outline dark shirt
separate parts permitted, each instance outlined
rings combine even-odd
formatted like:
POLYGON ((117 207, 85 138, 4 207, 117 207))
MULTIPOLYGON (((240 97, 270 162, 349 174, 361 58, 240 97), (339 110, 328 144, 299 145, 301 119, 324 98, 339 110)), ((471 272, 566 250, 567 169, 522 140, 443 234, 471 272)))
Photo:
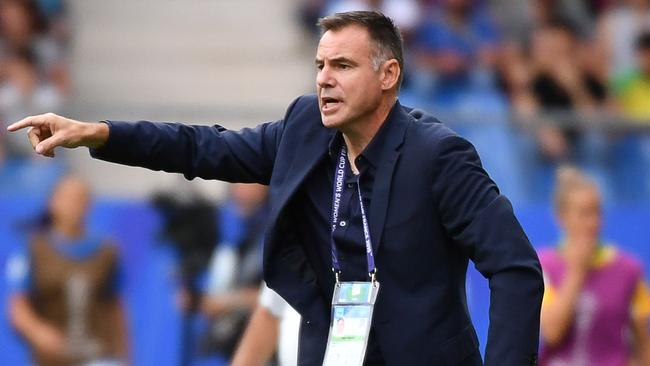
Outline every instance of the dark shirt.
MULTIPOLYGON (((367 217, 372 201, 372 194, 376 171, 387 139, 391 138, 389 123, 384 123, 372 140, 354 162, 360 175, 353 175, 349 162, 346 166, 344 181, 345 183, 340 203, 339 222, 333 234, 341 270, 340 280, 345 281, 368 281, 369 278, 362 219, 357 187, 359 183, 367 217)), ((331 270, 331 224, 334 172, 335 166, 339 159, 343 138, 340 133, 336 133, 330 141, 329 152, 317 165, 307 179, 296 199, 300 203, 302 214, 295 218, 300 230, 301 242, 306 244, 305 249, 311 265, 322 266, 331 270)), ((366 365, 380 365, 384 363, 377 343, 374 339, 374 332, 372 328, 366 355, 366 365)))
MULTIPOLYGON (((561 85, 557 82, 549 75, 543 73, 533 78, 533 92, 535 97, 543 108, 554 110, 569 110, 575 107, 575 101, 573 101, 568 91, 561 85)), ((589 75, 584 75, 582 78, 583 85, 591 97, 598 102, 603 102, 606 98, 606 88, 597 79, 589 75)))
MULTIPOLYGON (((571 97, 568 91, 551 76, 543 73, 536 76, 533 80, 533 93, 538 102, 545 112, 556 113, 560 113, 560 124, 561 130, 570 143, 574 143, 580 136, 581 132, 578 126, 580 121, 573 119, 574 115, 570 113, 575 106, 575 102, 571 97), (561 113, 569 113, 564 115, 561 113)), ((582 78, 583 85, 585 89, 594 100, 599 103, 603 103, 606 98, 606 88, 597 79, 592 76, 585 74, 582 78)))

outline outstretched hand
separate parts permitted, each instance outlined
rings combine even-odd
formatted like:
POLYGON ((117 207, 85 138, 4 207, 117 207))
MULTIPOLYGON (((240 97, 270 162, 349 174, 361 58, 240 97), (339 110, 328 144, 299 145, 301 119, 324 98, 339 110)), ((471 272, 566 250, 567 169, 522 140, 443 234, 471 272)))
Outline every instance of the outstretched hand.
POLYGON ((53 113, 47 113, 40 115, 27 117, 20 121, 13 124, 8 127, 8 131, 13 132, 29 127, 28 133, 28 138, 37 154, 50 157, 54 157, 54 149, 59 146, 70 148, 85 146, 95 148, 102 147, 108 138, 108 126, 104 123, 86 123, 59 116, 53 113))

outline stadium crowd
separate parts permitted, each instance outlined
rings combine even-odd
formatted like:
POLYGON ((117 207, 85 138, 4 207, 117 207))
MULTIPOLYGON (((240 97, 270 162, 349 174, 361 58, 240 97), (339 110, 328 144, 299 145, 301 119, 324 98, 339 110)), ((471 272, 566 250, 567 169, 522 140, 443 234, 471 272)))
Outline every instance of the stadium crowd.
POLYGON ((626 200, 650 197, 648 174, 643 167, 648 165, 648 123, 650 116, 650 2, 645 0, 589 1, 547 0, 513 1, 464 0, 305 0, 300 16, 307 31, 313 32, 316 17, 333 12, 354 9, 380 10, 393 17, 404 33, 407 55, 407 73, 401 96, 402 103, 434 111, 443 121, 458 124, 507 124, 516 141, 509 139, 509 149, 519 143, 525 172, 520 181, 527 182, 521 195, 525 199, 545 199, 549 194, 554 170, 558 164, 569 162, 581 166, 597 177, 604 190, 607 200, 626 200), (631 179, 645 183, 632 187, 624 183, 631 179))

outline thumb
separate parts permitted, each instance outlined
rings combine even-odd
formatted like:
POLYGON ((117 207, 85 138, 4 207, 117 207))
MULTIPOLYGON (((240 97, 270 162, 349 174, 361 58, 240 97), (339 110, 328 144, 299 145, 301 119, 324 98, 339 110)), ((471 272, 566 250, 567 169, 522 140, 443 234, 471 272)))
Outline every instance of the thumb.
POLYGON ((59 135, 55 134, 50 137, 44 140, 37 144, 35 150, 38 154, 45 155, 53 155, 53 151, 55 147, 62 145, 63 140, 59 135))

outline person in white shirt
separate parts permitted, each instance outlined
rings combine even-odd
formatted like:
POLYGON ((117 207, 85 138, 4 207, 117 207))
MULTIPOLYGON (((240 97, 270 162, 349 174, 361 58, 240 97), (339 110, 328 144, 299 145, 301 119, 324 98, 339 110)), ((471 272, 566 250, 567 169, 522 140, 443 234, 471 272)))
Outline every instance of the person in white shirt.
POLYGON ((297 358, 300 315, 275 292, 263 284, 260 294, 259 303, 254 312, 233 358, 231 366, 261 366, 266 364, 272 357, 276 348, 278 352, 278 366, 297 366, 297 358))

